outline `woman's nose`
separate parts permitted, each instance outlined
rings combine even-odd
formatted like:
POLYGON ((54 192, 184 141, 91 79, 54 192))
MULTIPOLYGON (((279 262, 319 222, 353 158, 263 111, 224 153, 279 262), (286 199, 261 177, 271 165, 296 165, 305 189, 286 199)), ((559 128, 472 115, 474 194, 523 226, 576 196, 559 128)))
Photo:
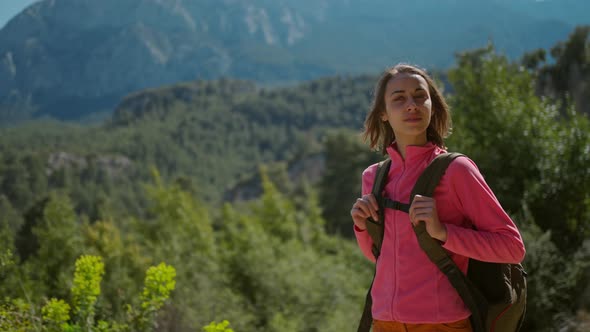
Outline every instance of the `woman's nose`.
POLYGON ((408 99, 407 110, 409 111, 417 109, 417 104, 413 97, 409 97, 408 99))

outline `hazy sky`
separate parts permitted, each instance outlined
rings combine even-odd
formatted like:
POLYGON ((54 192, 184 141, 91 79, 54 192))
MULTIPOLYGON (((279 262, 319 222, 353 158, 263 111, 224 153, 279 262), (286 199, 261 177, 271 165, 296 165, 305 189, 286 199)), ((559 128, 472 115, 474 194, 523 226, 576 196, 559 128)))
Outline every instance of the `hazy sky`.
POLYGON ((40 0, 0 0, 0 28, 2 28, 9 20, 28 6, 33 3, 40 0))

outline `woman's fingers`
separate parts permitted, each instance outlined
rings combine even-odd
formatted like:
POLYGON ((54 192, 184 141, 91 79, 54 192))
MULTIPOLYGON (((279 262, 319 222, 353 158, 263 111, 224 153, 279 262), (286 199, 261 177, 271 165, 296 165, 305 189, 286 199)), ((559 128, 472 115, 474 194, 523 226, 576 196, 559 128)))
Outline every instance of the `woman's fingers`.
POLYGON ((371 194, 370 194, 363 196, 363 198, 368 199, 374 211, 378 211, 379 209, 379 207, 375 197, 371 194))
POLYGON ((352 208, 351 213, 351 215, 354 217, 364 218, 368 218, 370 215, 367 210, 356 205, 352 208))
POLYGON ((365 218, 371 217, 376 220, 378 219, 377 214, 374 209, 371 203, 370 204, 370 199, 363 197, 364 198, 359 198, 355 204, 356 207, 362 210, 365 214, 365 218))
POLYGON ((412 203, 412 206, 423 206, 436 203, 435 202, 434 198, 418 195, 416 195, 412 203))
POLYGON ((366 229, 366 221, 369 217, 373 217, 377 221, 377 215, 374 210, 373 203, 371 202, 371 198, 366 195, 361 198, 358 198, 354 204, 351 210, 351 215, 354 223, 358 228, 362 229, 366 229))
POLYGON ((352 208, 351 213, 353 217, 363 218, 367 218, 371 217, 375 220, 379 219, 378 218, 378 205, 376 200, 372 194, 367 194, 362 197, 357 199, 352 208))
POLYGON ((352 211, 351 209, 351 214, 353 221, 356 226, 357 227, 362 230, 366 229, 366 222, 367 218, 365 212, 363 211, 359 208, 353 207, 352 211))
POLYGON ((430 222, 434 220, 436 212, 436 205, 434 199, 426 196, 416 195, 413 201, 409 211, 410 218, 411 222, 415 225, 420 221, 430 222))
POLYGON ((416 212, 413 218, 412 222, 415 224, 416 224, 420 221, 430 222, 431 221, 434 219, 434 216, 431 210, 426 212, 416 212))
POLYGON ((370 211, 370 215, 376 222, 379 218, 378 211, 378 206, 377 202, 375 198, 372 194, 368 194, 363 196, 362 200, 367 203, 366 204, 370 211))
POLYGON ((431 215, 433 214, 435 210, 434 209, 433 207, 423 207, 421 208, 415 208, 413 211, 414 216, 431 215))

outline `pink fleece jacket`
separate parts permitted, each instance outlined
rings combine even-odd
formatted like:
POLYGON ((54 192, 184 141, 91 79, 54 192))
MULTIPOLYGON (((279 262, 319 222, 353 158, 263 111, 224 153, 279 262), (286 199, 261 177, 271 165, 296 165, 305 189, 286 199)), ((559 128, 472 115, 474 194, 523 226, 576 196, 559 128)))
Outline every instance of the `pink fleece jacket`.
MULTIPOLYGON (((459 296, 446 277, 428 258, 419 246, 407 212, 387 209, 385 213, 385 233, 380 256, 377 262, 377 271, 372 290, 372 313, 374 319, 407 323, 441 323, 457 321, 469 317, 470 313, 459 296)), ((442 178, 434 193, 439 219, 447 228, 447 240, 443 245, 460 269, 466 274, 469 258, 492 262, 518 263, 523 260, 525 252, 524 244, 517 228, 486 183, 473 161, 465 157, 459 157, 453 161, 442 178)), ((405 161, 394 144, 386 149, 392 161, 383 196, 407 204, 411 190, 418 177, 435 156, 446 151, 429 142, 426 146, 408 146, 405 161)), ((369 235, 355 226, 355 233, 359 246, 366 257, 375 262, 371 249, 372 241, 369 235)), ((376 163, 367 168, 362 174, 362 191, 363 195, 371 192, 377 168, 376 163)))

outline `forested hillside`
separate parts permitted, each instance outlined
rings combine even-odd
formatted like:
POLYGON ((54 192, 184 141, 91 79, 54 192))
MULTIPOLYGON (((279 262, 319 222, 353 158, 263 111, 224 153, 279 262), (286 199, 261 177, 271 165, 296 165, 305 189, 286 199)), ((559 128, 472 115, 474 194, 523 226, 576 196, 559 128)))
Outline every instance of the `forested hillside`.
POLYGON ((23 209, 29 200, 28 194, 42 194, 42 190, 31 190, 37 183, 54 188, 79 188, 81 192, 99 196, 104 191, 105 198, 114 204, 120 199, 126 208, 135 204, 122 197, 113 200, 107 199, 113 192, 111 182, 131 182, 124 187, 138 189, 139 183, 150 179, 150 167, 155 167, 168 179, 181 181, 197 192, 199 197, 207 201, 218 201, 223 193, 244 176, 248 177, 255 173, 259 164, 280 160, 287 161, 320 150, 320 140, 330 128, 361 128, 373 78, 368 77, 330 78, 305 83, 297 87, 274 90, 260 89, 250 82, 226 80, 193 82, 156 90, 137 93, 126 98, 115 111, 113 118, 103 125, 88 127, 41 122, 2 131, 3 164, 9 165, 14 175, 6 176, 5 191, 14 194, 13 204, 23 209), (96 191, 90 188, 94 185, 99 185, 96 191))
MULTIPOLYGON (((362 256, 351 236, 350 206, 359 193, 361 170, 379 159, 357 136, 368 108, 375 76, 331 77, 284 88, 262 88, 251 82, 238 80, 195 81, 134 93, 121 102, 110 119, 100 125, 86 126, 40 121, 0 130, 0 316, 0 330, 59 331, 62 323, 73 328, 91 324, 98 331, 154 330, 159 331, 196 331, 213 321, 229 320, 234 331, 354 331, 373 268, 362 256), (248 201, 224 200, 239 190, 253 192, 248 201), (101 286, 81 289, 78 275, 86 275, 101 286), (85 294, 94 301, 81 301, 80 294, 85 294), (261 195, 251 187, 258 183, 261 195), (80 255, 99 256, 79 260, 80 255)), ((470 155, 523 233, 527 252, 524 264, 529 274, 529 303, 524 331, 584 331, 590 322, 590 121, 567 86, 562 91, 552 82, 548 91, 539 87, 572 74, 555 68, 589 68, 588 28, 580 28, 546 57, 538 50, 514 62, 490 47, 459 53, 451 70, 435 75, 444 85, 453 111, 454 131, 447 141, 449 149, 470 155)))

